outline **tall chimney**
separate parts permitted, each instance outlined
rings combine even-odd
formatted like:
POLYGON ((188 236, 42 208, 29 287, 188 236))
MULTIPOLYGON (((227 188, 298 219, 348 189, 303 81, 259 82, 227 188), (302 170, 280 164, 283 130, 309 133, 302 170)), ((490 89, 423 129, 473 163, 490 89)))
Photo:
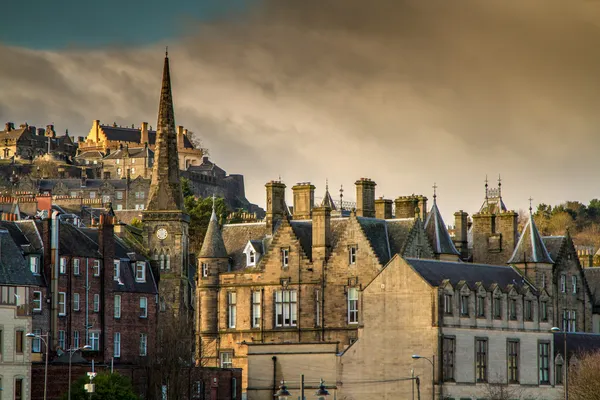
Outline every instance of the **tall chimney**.
POLYGON ((396 206, 395 210, 396 218, 415 218, 415 210, 419 205, 417 197, 413 196, 399 196, 395 201, 395 206, 396 206))
POLYGON ((358 216, 374 218, 375 216, 375 189, 376 183, 370 179, 366 178, 361 178, 355 182, 356 188, 356 196, 357 204, 356 215, 358 216))
POLYGON ((468 214, 462 210, 457 211, 459 212, 454 213, 455 221, 455 235, 454 242, 455 246, 460 253, 461 259, 468 259, 468 214))
POLYGON ((376 218, 381 219, 390 219, 393 217, 392 212, 392 204, 393 204, 392 200, 388 199, 378 198, 380 199, 375 200, 375 214, 376 218))
POLYGON ((180 150, 181 149, 184 147, 184 130, 183 126, 177 126, 177 146, 180 150))
POLYGON ((273 232, 278 222, 286 215, 285 194, 286 185, 280 181, 270 181, 265 185, 267 194, 266 226, 269 231, 273 232))
POLYGON ((100 120, 94 120, 93 123, 92 129, 94 140, 96 143, 100 141, 99 133, 100 127, 100 120))
POLYGON ((309 181, 304 183, 299 183, 292 187, 293 193, 293 219, 299 220, 311 218, 311 211, 314 206, 314 193, 315 187, 309 181))
POLYGON ((328 207, 315 207, 312 211, 312 259, 313 263, 322 265, 329 255, 331 248, 330 240, 331 232, 330 224, 331 216, 331 209, 328 207))
POLYGON ((148 143, 149 141, 148 136, 148 122, 142 122, 141 125, 141 131, 140 140, 140 144, 148 143))

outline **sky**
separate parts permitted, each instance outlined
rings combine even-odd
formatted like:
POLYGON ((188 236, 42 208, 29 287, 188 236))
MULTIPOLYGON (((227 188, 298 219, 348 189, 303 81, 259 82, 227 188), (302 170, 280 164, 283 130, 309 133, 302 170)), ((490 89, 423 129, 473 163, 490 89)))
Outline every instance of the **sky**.
POLYGON ((432 185, 437 184, 438 205, 447 223, 452 223, 452 213, 461 209, 474 214, 483 202, 485 175, 493 186, 502 175, 502 192, 508 209, 528 209, 530 196, 534 203, 556 204, 568 200, 588 201, 599 197, 597 156, 600 145, 600 0, 453 0, 303 0, 237 0, 103 1, 91 6, 75 0, 54 1, 9 1, 0 29, 0 120, 42 126, 53 123, 58 131, 86 137, 93 120, 124 125, 156 124, 164 48, 169 45, 176 122, 199 134, 213 161, 230 173, 244 173, 248 200, 265 206, 265 182, 280 177, 288 185, 288 204, 294 183, 310 181, 317 187, 316 196, 322 196, 327 178, 333 197, 343 184, 345 199, 354 200, 354 181, 365 176, 377 182, 377 197, 394 198, 415 193, 432 197, 432 185))

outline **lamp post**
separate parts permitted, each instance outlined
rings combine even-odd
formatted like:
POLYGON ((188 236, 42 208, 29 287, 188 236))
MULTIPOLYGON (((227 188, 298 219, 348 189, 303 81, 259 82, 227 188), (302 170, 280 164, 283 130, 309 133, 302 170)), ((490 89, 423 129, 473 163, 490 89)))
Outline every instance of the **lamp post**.
POLYGON ((92 347, 89 345, 84 345, 86 346, 76 348, 72 348, 67 350, 69 353, 69 370, 68 375, 69 373, 68 380, 68 400, 71 400, 71 374, 72 356, 76 351, 83 350, 90 350, 92 347))
POLYGON ((31 333, 31 332, 26 334, 26 337, 40 339, 44 343, 46 351, 45 358, 45 362, 44 385, 44 393, 43 400, 46 400, 47 396, 47 381, 48 359, 48 355, 49 351, 48 344, 49 337, 48 333, 41 335, 43 334, 39 334, 31 333))
POLYGON ((567 347, 567 343, 566 330, 561 330, 560 328, 556 327, 552 327, 550 332, 557 333, 558 333, 562 331, 563 335, 564 352, 563 354, 564 384, 564 389, 565 397, 564 395, 565 400, 568 400, 568 366, 569 368, 568 362, 567 347))
MULTIPOLYGON (((273 396, 279 400, 287 400, 292 397, 292 394, 287 390, 287 386, 285 385, 285 381, 281 381, 281 384, 277 393, 273 396)), ((325 400, 326 397, 329 396, 329 392, 326 389, 324 380, 320 379, 319 389, 315 392, 315 396, 318 397, 318 400, 325 400)), ((304 381, 302 378, 301 387, 301 391, 303 395, 304 392, 304 381)), ((304 400, 304 398, 300 399, 304 400)), ((303 374, 302 377, 303 379, 303 374)))
POLYGON ((435 400, 435 355, 432 356, 432 359, 418 355, 414 354, 416 355, 412 355, 413 360, 414 359, 424 359, 428 361, 432 364, 432 400, 435 400))

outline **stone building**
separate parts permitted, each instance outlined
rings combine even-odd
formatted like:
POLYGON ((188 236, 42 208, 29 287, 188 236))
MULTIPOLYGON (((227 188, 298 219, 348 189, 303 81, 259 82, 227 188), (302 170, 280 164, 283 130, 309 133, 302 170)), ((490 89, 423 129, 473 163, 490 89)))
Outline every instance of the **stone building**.
POLYGON ((53 125, 48 125, 46 129, 33 127, 26 124, 21 124, 16 130, 13 122, 9 122, 5 124, 5 129, 0 132, 0 159, 25 160, 30 161, 46 154, 52 154, 55 159, 65 161, 70 160, 76 154, 77 148, 76 144, 67 132, 62 136, 57 136, 53 125))
MULTIPOLYGON (((30 395, 31 379, 31 355, 29 343, 25 335, 31 330, 31 315, 21 307, 14 305, 8 305, 8 300, 0 301, 0 389, 2 394, 8 398, 23 400, 27 400, 31 399, 30 395)), ((2 282, 0 288, 4 290, 7 286, 2 282)))
POLYGON ((102 159, 102 177, 105 179, 118 179, 125 178, 134 179, 138 177, 146 179, 150 179, 151 175, 154 156, 154 152, 147 146, 135 148, 131 148, 126 146, 112 152, 102 159))
MULTIPOLYGON (((267 212, 264 222, 225 225, 220 229, 214 213, 198 258, 198 272, 196 292, 197 363, 210 366, 233 366, 247 369, 248 343, 278 344, 289 343, 323 343, 338 342, 341 351, 359 339, 362 326, 360 315, 361 292, 381 271, 396 253, 406 257, 433 258, 438 257, 426 232, 422 217, 426 214, 408 198, 397 198, 396 218, 392 218, 389 206, 383 218, 376 218, 375 182, 362 178, 356 182, 357 210, 350 213, 339 212, 332 217, 331 197, 327 190, 320 206, 313 204, 315 187, 307 182, 293 187, 294 196, 293 215, 285 203, 285 184, 277 180, 266 184, 267 212)), ((244 375, 244 391, 249 387, 244 375)), ((426 199, 419 200, 424 210, 426 199)))

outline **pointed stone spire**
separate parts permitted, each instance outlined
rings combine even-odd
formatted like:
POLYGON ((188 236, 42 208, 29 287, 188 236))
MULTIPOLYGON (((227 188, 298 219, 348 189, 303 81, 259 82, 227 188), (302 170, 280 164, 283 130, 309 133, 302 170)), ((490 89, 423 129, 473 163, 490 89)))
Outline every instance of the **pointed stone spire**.
POLYGON ((524 228, 517 245, 511 257, 508 262, 509 264, 534 263, 542 263, 553 264, 554 262, 548 252, 536 226, 533 216, 531 204, 530 206, 530 212, 528 221, 524 228))
POLYGON ((209 223, 203 242, 199 255, 200 258, 227 258, 227 253, 216 214, 215 197, 213 194, 213 205, 211 217, 209 223))
POLYGON ((425 224, 425 230, 433 245, 434 252, 439 255, 442 254, 460 256, 460 254, 456 248, 450 236, 442 217, 437 205, 437 185, 434 183, 433 190, 434 188, 433 204, 430 212, 427 217, 425 224))
POLYGON ((329 192, 328 187, 328 180, 326 180, 326 191, 321 204, 321 207, 328 207, 332 210, 336 210, 336 207, 334 202, 329 192))
POLYGON ((147 209, 151 211, 181 211, 183 207, 183 198, 179 174, 179 162, 171 85, 168 53, 165 54, 163 73, 156 134, 155 154, 149 198, 147 209))

